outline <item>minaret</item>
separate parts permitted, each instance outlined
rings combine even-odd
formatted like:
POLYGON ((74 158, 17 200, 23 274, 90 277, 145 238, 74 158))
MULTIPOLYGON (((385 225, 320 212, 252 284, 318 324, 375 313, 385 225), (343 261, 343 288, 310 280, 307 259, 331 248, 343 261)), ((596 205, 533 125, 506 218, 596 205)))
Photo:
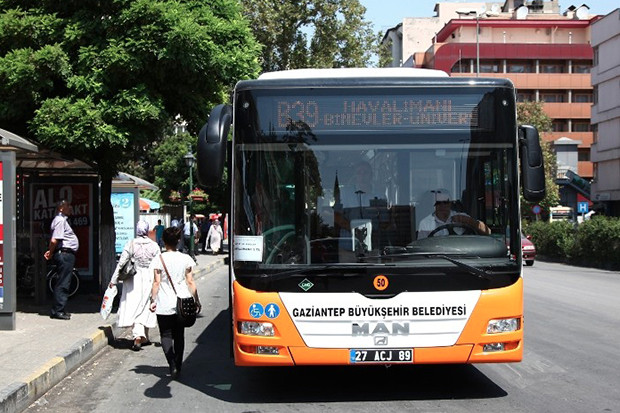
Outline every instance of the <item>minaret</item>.
POLYGON ((333 209, 336 210, 342 210, 343 204, 342 206, 341 200, 341 196, 337 172, 336 170, 336 174, 334 184, 333 192, 334 202, 333 209))

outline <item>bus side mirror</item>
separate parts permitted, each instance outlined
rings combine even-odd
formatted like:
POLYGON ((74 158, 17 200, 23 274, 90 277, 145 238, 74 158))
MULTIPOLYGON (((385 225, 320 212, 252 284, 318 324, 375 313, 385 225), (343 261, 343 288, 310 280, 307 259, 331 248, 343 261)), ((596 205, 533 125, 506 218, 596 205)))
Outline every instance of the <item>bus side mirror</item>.
POLYGON ((543 156, 537 129, 528 125, 519 126, 520 162, 521 166, 522 184, 524 197, 527 201, 534 202, 541 201, 545 196, 545 180, 543 156))
POLYGON ((221 181, 226 161, 226 155, 227 137, 231 126, 232 116, 232 107, 229 105, 222 104, 213 108, 207 122, 200 131, 198 139, 197 151, 198 153, 197 161, 198 178, 200 183, 205 186, 212 187, 219 185, 221 181))

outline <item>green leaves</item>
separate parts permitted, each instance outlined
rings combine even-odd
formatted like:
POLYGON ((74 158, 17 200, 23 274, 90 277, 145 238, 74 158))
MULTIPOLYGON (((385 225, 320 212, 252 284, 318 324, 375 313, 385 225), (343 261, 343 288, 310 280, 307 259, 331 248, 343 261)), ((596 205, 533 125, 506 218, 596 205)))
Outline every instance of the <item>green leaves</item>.
POLYGON ((309 0, 292 2, 283 0, 244 0, 245 13, 250 22, 255 37, 264 46, 261 53, 261 65, 264 71, 283 70, 310 67, 320 68, 343 67, 364 67, 369 65, 372 55, 377 49, 377 39, 371 28, 371 24, 364 20, 365 8, 356 0, 309 0))
POLYGON ((159 0, 119 0, 112 2, 82 1, 6 1, 0 2, 0 92, 4 98, 0 101, 0 126, 96 165, 105 165, 105 174, 112 174, 128 161, 133 160, 155 141, 162 139, 175 117, 180 115, 187 123, 188 131, 195 135, 208 117, 210 109, 224 99, 233 85, 240 79, 257 76, 259 69, 257 58, 258 48, 236 0, 191 1, 159 0))

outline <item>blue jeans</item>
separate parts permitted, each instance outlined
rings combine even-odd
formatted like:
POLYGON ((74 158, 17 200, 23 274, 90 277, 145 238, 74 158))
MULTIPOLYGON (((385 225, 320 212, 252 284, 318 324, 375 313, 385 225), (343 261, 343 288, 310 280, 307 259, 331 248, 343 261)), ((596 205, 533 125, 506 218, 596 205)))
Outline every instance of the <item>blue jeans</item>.
POLYGON ((58 278, 53 294, 54 302, 52 309, 52 315, 54 315, 65 311, 65 306, 68 299, 72 273, 75 263, 76 258, 74 254, 57 251, 54 255, 54 259, 57 266, 58 278))

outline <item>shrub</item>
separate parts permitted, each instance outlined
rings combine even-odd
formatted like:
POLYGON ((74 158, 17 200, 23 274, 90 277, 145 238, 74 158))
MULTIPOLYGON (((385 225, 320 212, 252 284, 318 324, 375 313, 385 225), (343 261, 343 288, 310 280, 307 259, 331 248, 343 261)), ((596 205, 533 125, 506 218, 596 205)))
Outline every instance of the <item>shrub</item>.
POLYGON ((603 268, 611 269, 620 267, 620 218, 612 217, 598 216, 579 225, 575 240, 573 255, 576 262, 603 268))
POLYGON ((537 250, 537 253, 552 258, 566 260, 570 258, 573 249, 575 228, 572 223, 566 221, 550 222, 536 221, 529 224, 523 229, 524 233, 530 235, 537 250))
POLYGON ((620 269, 620 218, 612 217, 598 216, 577 226, 569 222, 563 221, 551 223, 540 221, 523 224, 523 232, 530 235, 539 255, 569 263, 608 269, 620 269))

